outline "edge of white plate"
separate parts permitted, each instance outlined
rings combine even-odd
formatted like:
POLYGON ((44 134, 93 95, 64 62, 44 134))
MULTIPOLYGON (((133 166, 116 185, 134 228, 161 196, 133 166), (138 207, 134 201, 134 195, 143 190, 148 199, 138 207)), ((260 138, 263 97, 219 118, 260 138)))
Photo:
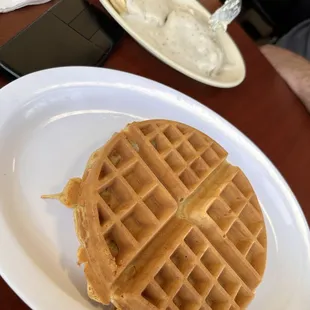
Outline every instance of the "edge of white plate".
MULTIPOLYGON (((156 57, 163 62, 174 69, 195 80, 208 85, 221 88, 231 88, 237 86, 243 82, 245 78, 246 74, 246 69, 244 60, 240 51, 236 44, 227 31, 226 33, 227 37, 230 39, 233 46, 239 55, 239 59, 242 72, 239 79, 237 79, 233 82, 222 82, 216 81, 212 78, 204 77, 189 70, 175 62, 157 50, 132 29, 114 8, 109 0, 99 0, 103 6, 108 12, 122 28, 136 40, 139 44, 156 57)), ((200 11, 204 13, 209 17, 211 14, 199 1, 195 1, 195 6, 200 8, 200 11)))
MULTIPOLYGON (((49 90, 60 87, 69 87, 83 85, 99 85, 116 84, 121 87, 133 89, 137 87, 141 90, 145 85, 145 90, 149 91, 149 80, 145 78, 124 72, 109 69, 82 67, 65 67, 41 71, 27 75, 9 84, 0 90, 0 130, 13 111, 18 108, 21 103, 25 103, 25 100, 49 90), (25 95, 22 100, 18 100, 19 94, 24 92, 25 95), (6 103, 11 105, 9 110, 5 108, 6 103), (129 78, 131 83, 125 84, 129 78), (102 75, 99 80, 97 75, 102 75), (136 86, 139 81, 141 86, 136 86)), ((0 262, 0 274, 3 278, 20 297, 27 304, 35 310, 47 309, 54 310, 53 302, 61 298, 66 301, 62 305, 62 309, 72 309, 73 304, 75 310, 84 309, 84 307, 62 291, 42 272, 37 272, 38 268, 30 258, 24 255, 24 251, 16 239, 10 234, 4 219, 0 216, 0 248, 6 251, 1 251, 0 262), (46 286, 49 292, 49 297, 36 294, 42 286, 46 286), (31 274, 32 280, 32 285, 25 285, 29 279, 29 274, 31 274)), ((270 174, 280 188, 290 205, 298 223, 310 262, 310 235, 308 225, 301 208, 296 198, 284 178, 271 162, 257 146, 235 127, 215 112, 190 97, 157 82, 152 82, 152 91, 156 91, 165 95, 173 90, 173 96, 177 96, 181 104, 187 105, 191 109, 195 109, 200 111, 203 116, 206 112, 210 115, 224 127, 232 132, 232 136, 237 138, 244 143, 248 145, 249 151, 267 167, 270 174)))

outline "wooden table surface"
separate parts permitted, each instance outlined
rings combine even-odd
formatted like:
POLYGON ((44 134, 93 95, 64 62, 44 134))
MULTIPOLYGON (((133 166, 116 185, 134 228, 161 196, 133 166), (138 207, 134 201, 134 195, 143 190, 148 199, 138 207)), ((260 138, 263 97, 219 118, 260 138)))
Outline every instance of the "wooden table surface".
MULTIPOLYGON (((153 57, 130 38, 126 36, 104 66, 137 74, 165 84, 194 98, 207 106, 225 118, 254 141, 271 160, 287 180, 302 207, 309 224, 310 222, 310 184, 309 180, 310 170, 310 116, 300 102, 280 77, 261 54, 256 46, 237 24, 233 24, 229 29, 230 33, 242 52, 246 63, 247 71, 247 77, 241 85, 232 89, 219 89, 207 86, 192 80, 173 70, 153 57)), ((32 22, 52 5, 56 2, 54 0, 47 4, 21 9, 12 13, 0 14, 0 45, 3 44, 32 22)), ((24 310, 29 309, 6 284, 0 277, 0 304, 2 310, 24 310)), ((215 0, 203 0, 202 2, 211 10, 218 5, 215 0)), ((4 77, 0 75, 0 87, 7 83, 4 77)))

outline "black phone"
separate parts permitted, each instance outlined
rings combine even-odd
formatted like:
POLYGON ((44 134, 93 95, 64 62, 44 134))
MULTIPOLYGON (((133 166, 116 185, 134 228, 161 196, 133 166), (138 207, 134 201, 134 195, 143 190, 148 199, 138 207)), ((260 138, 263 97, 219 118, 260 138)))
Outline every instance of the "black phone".
POLYGON ((9 78, 14 79, 32 72, 44 69, 63 66, 101 66, 113 49, 123 36, 124 31, 114 20, 110 18, 101 11, 83 0, 62 0, 54 6, 28 27, 20 32, 18 35, 9 41, 0 48, 0 70, 4 72, 9 78))

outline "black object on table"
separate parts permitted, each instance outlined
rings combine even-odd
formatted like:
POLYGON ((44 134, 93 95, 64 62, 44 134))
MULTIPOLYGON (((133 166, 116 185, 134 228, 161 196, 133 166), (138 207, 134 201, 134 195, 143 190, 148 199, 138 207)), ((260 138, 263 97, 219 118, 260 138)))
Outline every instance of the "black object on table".
POLYGON ((62 66, 101 66, 111 52, 113 48, 122 37, 124 32, 119 25, 99 10, 82 0, 62 0, 53 7, 28 27, 0 48, 0 70, 3 71, 13 79, 32 72, 45 69, 62 66))

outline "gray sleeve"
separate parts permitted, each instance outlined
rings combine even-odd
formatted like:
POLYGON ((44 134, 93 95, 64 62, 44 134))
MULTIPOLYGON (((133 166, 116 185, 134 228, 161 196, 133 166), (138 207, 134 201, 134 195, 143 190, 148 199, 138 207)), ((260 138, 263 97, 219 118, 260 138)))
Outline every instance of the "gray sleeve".
POLYGON ((285 48, 302 56, 310 60, 310 20, 306 20, 296 26, 285 35, 277 41, 276 45, 285 48))

